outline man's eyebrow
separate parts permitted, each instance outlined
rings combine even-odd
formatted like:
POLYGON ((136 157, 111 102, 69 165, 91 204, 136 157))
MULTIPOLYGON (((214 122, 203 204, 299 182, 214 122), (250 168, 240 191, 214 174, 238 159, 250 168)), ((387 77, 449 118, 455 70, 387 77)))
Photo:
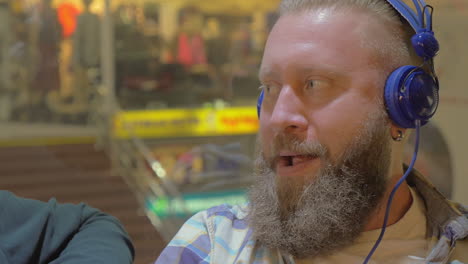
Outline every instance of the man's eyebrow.
POLYGON ((258 78, 260 81, 270 77, 278 75, 270 68, 261 68, 258 75, 258 78))
MULTIPOLYGON (((297 75, 298 74, 305 75, 312 73, 319 74, 325 74, 330 76, 341 77, 346 74, 341 73, 333 68, 334 67, 325 67, 319 68, 311 66, 303 66, 305 67, 296 70, 297 75)), ((277 71, 276 73, 272 68, 261 68, 258 75, 258 78, 260 81, 271 78, 276 78, 278 75, 277 71)))
POLYGON ((331 67, 316 68, 314 67, 307 67, 297 71, 297 73, 306 75, 307 74, 311 73, 316 74, 334 76, 340 76, 344 74, 336 70, 331 67))

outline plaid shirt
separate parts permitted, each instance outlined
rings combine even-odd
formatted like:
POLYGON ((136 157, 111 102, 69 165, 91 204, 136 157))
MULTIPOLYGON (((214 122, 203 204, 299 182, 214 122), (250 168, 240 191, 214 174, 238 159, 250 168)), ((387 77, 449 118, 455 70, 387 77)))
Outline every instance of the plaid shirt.
MULTIPOLYGON (((291 256, 283 255, 277 250, 271 250, 262 246, 256 241, 252 239, 252 232, 247 223, 247 205, 239 206, 220 205, 198 213, 187 221, 168 245, 157 260, 155 264, 198 263, 206 264, 211 263, 217 264, 234 263, 267 263, 290 264, 295 263, 291 256)), ((459 255, 459 253, 466 254, 468 246, 464 239, 468 234, 468 220, 461 207, 447 200, 428 182, 418 173, 418 172, 413 171, 407 182, 416 189, 425 202, 427 209, 428 226, 427 230, 428 238, 431 242, 432 249, 424 262, 433 264, 462 263, 450 257, 456 255, 460 261, 468 261, 459 255), (453 254, 456 244, 458 253, 453 254)))

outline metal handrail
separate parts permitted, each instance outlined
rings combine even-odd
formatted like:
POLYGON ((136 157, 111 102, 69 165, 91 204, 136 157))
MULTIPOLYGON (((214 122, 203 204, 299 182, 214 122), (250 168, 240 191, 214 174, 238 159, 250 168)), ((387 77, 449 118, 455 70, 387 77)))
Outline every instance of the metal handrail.
MULTIPOLYGON (((154 157, 150 150, 145 144, 142 139, 137 136, 136 135, 133 128, 127 125, 124 129, 127 131, 130 136, 130 141, 126 141, 132 146, 130 147, 136 150, 137 155, 141 155, 142 159, 136 158, 137 162, 143 168, 145 181, 150 191, 150 196, 158 198, 169 198, 181 205, 181 208, 185 214, 189 215, 190 213, 182 196, 182 194, 174 183, 170 180, 166 178, 166 172, 159 161, 154 157)), ((165 221, 163 224, 163 219, 159 218, 156 214, 146 209, 147 201, 147 197, 145 197, 140 201, 145 209, 145 212, 148 218, 166 240, 171 239, 174 233, 181 227, 172 221, 165 221)), ((141 194, 142 188, 137 187, 135 191, 141 194)), ((126 169, 126 175, 136 173, 126 169)), ((126 151, 122 153, 131 153, 131 151, 126 151)))

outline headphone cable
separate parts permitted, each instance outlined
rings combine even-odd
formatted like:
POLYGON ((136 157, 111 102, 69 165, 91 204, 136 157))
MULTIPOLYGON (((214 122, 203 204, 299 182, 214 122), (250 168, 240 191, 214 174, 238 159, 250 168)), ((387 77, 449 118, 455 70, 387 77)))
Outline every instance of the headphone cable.
POLYGON ((396 191, 400 186, 406 179, 412 170, 414 166, 417 157, 419 145, 419 140, 421 123, 420 119, 415 121, 416 129, 416 139, 414 152, 412 160, 409 166, 404 174, 396 184, 392 190, 388 199, 387 204, 383 225, 380 234, 373 247, 364 261, 363 264, 367 264, 382 240, 385 233, 389 215, 392 201, 396 191))

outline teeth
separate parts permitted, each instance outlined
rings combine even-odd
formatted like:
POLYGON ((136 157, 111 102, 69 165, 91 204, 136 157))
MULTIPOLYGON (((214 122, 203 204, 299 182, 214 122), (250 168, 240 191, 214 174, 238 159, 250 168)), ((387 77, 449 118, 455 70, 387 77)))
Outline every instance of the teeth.
POLYGON ((294 156, 292 159, 292 164, 293 166, 298 164, 304 162, 311 160, 313 157, 309 155, 297 155, 299 156, 294 156))
POLYGON ((312 155, 298 155, 296 156, 282 156, 283 161, 286 166, 294 166, 303 162, 309 161, 310 160, 314 158, 314 156, 312 155))

